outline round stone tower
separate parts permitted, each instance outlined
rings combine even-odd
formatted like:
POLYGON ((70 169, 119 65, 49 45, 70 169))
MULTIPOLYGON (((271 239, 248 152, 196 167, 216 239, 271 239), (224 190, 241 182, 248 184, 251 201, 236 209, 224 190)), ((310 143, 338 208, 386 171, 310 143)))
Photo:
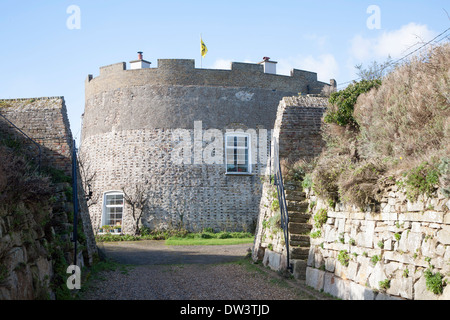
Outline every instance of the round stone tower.
POLYGON ((273 128, 279 101, 286 96, 310 93, 319 93, 331 84, 319 82, 315 73, 293 69, 290 76, 276 75, 270 67, 271 72, 264 72, 268 58, 259 64, 231 63, 231 70, 203 69, 195 68, 195 61, 186 59, 159 59, 156 68, 150 68, 150 62, 142 60, 141 52, 139 58, 129 71, 125 62, 101 67, 99 77, 88 76, 85 88, 86 97, 80 151, 80 156, 85 173, 85 188, 92 191, 89 209, 95 233, 104 225, 119 225, 124 233, 134 233, 139 215, 141 224, 152 229, 184 227, 189 230, 201 230, 205 228, 230 231, 241 230, 252 231, 256 221, 261 193, 260 174, 268 161, 271 128, 273 128))

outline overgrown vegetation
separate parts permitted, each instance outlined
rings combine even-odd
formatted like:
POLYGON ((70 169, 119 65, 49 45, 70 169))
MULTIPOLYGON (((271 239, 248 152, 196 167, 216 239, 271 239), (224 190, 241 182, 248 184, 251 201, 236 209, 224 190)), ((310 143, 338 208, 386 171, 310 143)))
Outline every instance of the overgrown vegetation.
POLYGON ((326 148, 311 167, 293 168, 289 171, 293 177, 303 177, 303 186, 311 189, 322 199, 334 202, 344 201, 364 209, 369 205, 377 205, 380 200, 380 192, 385 184, 397 182, 406 192, 411 201, 417 200, 419 195, 430 196, 439 189, 445 196, 450 197, 450 168, 449 164, 450 144, 450 78, 448 72, 450 68, 450 43, 432 48, 428 53, 393 68, 391 72, 387 73, 386 63, 378 73, 375 66, 366 72, 359 66, 363 79, 330 96, 328 109, 324 116, 323 137, 326 143, 326 148))

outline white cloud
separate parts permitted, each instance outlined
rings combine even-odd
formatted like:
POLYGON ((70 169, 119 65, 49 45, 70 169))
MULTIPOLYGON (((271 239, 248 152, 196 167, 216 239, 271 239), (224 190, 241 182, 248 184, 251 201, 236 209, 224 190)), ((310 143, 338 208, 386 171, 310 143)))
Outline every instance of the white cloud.
POLYGON ((369 60, 380 60, 380 62, 385 61, 389 55, 394 59, 399 58, 417 48, 422 44, 432 39, 436 34, 435 32, 429 29, 427 25, 421 25, 414 23, 410 23, 403 26, 398 30, 386 31, 374 38, 365 38, 360 35, 355 35, 351 41, 350 52, 351 56, 360 62, 366 62, 369 60))
POLYGON ((319 81, 327 82, 331 79, 336 79, 339 71, 339 66, 335 58, 332 54, 321 54, 316 57, 311 55, 305 56, 301 56, 293 57, 289 58, 279 59, 277 69, 278 74, 290 75, 291 69, 298 69, 307 71, 316 72, 318 77, 319 81))

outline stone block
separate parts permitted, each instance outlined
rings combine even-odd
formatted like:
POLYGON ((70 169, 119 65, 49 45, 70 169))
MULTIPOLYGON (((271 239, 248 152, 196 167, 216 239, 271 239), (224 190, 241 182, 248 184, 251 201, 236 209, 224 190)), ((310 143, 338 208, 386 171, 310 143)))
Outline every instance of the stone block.
POLYGON ((443 225, 443 228, 439 231, 437 233, 436 239, 441 243, 445 245, 449 245, 450 243, 450 225, 443 225))
POLYGON ((417 249, 421 248, 421 246, 424 236, 424 234, 419 232, 410 232, 408 231, 410 230, 402 232, 402 234, 399 243, 399 250, 403 251, 404 252, 408 252, 415 253, 417 249))
POLYGON ((368 288, 364 286, 354 282, 350 282, 349 299, 350 300, 374 300, 375 298, 375 292, 368 288))
POLYGON ((279 253, 267 249, 266 248, 265 253, 263 260, 263 265, 269 267, 273 270, 277 271, 282 269, 282 258, 283 256, 279 253))
POLYGON ((390 282, 390 287, 387 291, 387 293, 391 295, 398 296, 408 299, 413 299, 413 289, 414 285, 413 282, 413 278, 411 277, 406 278, 401 276, 393 279, 390 282))
POLYGON ((349 296, 350 281, 346 280, 344 280, 332 274, 327 272, 326 274, 325 272, 323 291, 333 296, 344 300, 348 300, 349 296))
POLYGON ((324 280, 326 272, 321 270, 309 267, 307 267, 306 270, 306 284, 314 289, 319 291, 323 289, 324 285, 324 280))
POLYGON ((301 260, 293 259, 295 260, 291 260, 291 262, 293 269, 293 274, 294 278, 304 280, 308 279, 307 278, 307 263, 305 260, 301 260))
POLYGON ((372 273, 369 277, 368 282, 369 286, 374 289, 379 289, 379 282, 382 281, 386 280, 388 278, 386 274, 384 269, 384 265, 380 262, 378 262, 373 269, 372 273))

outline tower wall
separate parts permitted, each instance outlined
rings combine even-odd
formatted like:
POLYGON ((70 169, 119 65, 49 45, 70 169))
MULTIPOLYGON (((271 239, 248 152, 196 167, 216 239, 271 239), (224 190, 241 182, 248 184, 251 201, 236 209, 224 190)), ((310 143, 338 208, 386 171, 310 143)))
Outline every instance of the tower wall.
MULTIPOLYGON (((256 222, 261 191, 260 173, 267 162, 270 131, 273 127, 279 102, 283 97, 295 95, 302 92, 317 93, 329 85, 318 81, 315 73, 293 69, 292 76, 284 76, 264 73, 262 64, 232 63, 231 70, 196 69, 194 60, 159 59, 157 68, 126 70, 126 63, 121 63, 100 67, 100 76, 93 78, 90 74, 86 81, 86 100, 80 152, 91 173, 96 175, 92 185, 94 195, 90 211, 94 228, 101 226, 104 192, 125 190, 131 193, 137 185, 146 191, 150 199, 142 220, 144 224, 152 228, 174 227, 181 224, 192 231, 207 228, 234 230, 251 230, 256 222), (243 130, 251 133, 253 161, 252 173, 244 175, 227 174, 224 162, 207 163, 206 159, 214 141, 223 147, 223 141, 211 139, 208 133, 219 132, 223 136, 227 130, 243 130), (183 163, 174 162, 174 153, 179 145, 175 138, 180 129, 188 133, 190 154, 183 163), (193 124, 200 120, 201 129, 196 131, 193 124)), ((130 206, 125 203, 123 223, 125 232, 132 232, 134 220, 130 215, 130 206)))

